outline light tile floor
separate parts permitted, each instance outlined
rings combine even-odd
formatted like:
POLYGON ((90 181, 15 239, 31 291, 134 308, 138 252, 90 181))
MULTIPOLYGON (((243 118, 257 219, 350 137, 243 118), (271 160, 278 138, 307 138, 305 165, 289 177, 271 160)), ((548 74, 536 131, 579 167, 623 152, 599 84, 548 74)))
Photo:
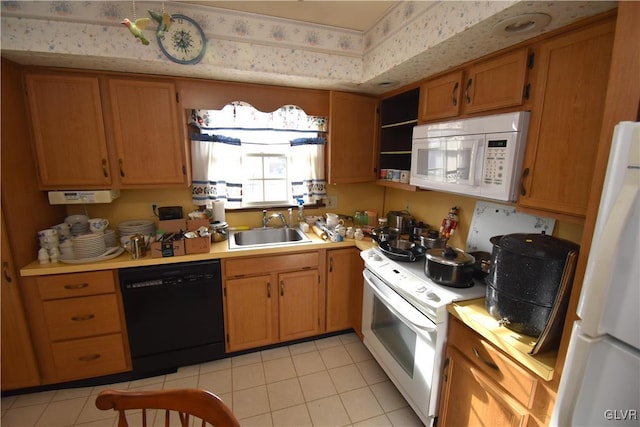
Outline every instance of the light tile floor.
POLYGON ((105 388, 133 389, 205 388, 216 394, 231 408, 243 426, 422 426, 421 422, 356 335, 350 333, 262 351, 201 364, 180 368, 176 373, 111 385, 50 391, 6 397, 1 400, 2 417, 0 423, 4 427, 111 427, 116 425, 116 414, 111 411, 100 411, 95 406, 95 396, 105 388))

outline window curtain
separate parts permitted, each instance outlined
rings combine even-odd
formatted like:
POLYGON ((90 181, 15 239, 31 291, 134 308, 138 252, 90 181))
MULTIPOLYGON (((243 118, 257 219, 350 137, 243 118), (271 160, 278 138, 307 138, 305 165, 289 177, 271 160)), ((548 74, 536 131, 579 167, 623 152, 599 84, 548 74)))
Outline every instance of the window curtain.
POLYGON ((288 175, 292 205, 296 204, 297 199, 303 199, 305 203, 314 203, 326 197, 326 187, 324 161, 327 121, 327 117, 309 116, 297 106, 285 106, 271 113, 260 112, 247 103, 235 102, 227 105, 221 110, 189 110, 192 131, 191 141, 192 149, 192 183, 193 203, 210 208, 215 200, 225 200, 225 209, 235 209, 243 207, 242 200, 242 158, 244 151, 243 147, 255 143, 256 135, 264 135, 264 131, 278 137, 273 140, 275 145, 286 144, 288 160, 288 175))

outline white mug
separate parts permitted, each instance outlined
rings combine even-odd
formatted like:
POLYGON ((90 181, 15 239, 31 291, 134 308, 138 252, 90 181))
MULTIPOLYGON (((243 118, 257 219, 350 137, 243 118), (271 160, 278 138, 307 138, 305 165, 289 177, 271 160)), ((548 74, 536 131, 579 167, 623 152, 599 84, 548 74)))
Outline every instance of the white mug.
POLYGON ((108 227, 109 223, 110 222, 106 219, 102 218, 92 218, 94 219, 89 219, 89 228, 92 233, 104 233, 105 229, 108 227))

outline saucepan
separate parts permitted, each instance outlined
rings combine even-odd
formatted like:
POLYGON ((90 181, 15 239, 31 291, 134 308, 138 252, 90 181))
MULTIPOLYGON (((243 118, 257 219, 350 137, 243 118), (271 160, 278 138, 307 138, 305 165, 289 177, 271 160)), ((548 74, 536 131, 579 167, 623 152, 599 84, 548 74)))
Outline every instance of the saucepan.
POLYGON ((429 249, 426 254, 427 260, 425 264, 425 274, 435 282, 442 285, 459 288, 464 288, 473 286, 473 268, 475 261, 474 257, 459 249, 451 247, 429 249))

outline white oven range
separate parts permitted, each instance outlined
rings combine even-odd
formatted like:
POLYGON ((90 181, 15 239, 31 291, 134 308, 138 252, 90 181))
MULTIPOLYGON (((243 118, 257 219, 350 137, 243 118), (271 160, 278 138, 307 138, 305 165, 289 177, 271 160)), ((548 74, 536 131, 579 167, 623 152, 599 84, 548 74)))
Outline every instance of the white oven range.
POLYGON ((425 425, 432 426, 437 413, 439 388, 448 323, 446 305, 452 302, 483 297, 485 293, 485 285, 478 281, 470 288, 456 288, 440 286, 429 279, 424 272, 424 259, 413 262, 398 262, 388 259, 376 247, 360 252, 365 263, 364 278, 362 331, 365 345, 425 425))

